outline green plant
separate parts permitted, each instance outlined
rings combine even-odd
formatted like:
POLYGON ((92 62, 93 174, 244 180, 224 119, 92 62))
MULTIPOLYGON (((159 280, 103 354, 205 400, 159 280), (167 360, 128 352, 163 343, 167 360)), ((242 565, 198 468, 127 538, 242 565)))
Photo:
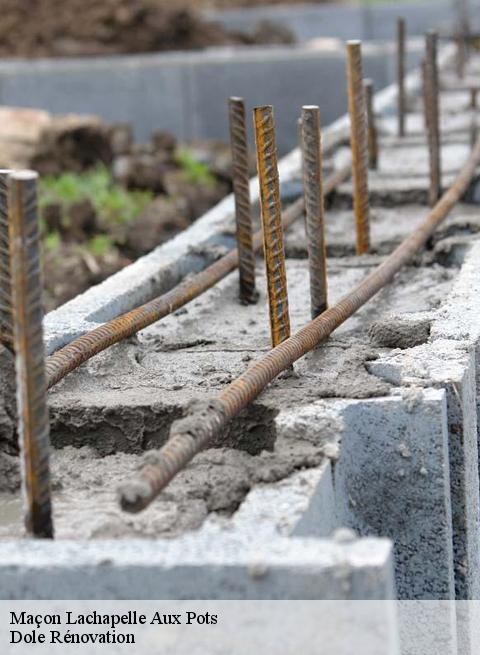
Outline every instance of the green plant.
POLYGON ((111 237, 105 234, 99 234, 88 241, 87 247, 90 253, 95 256, 100 257, 104 255, 114 247, 114 243, 111 237))
POLYGON ((207 165, 195 159, 191 152, 187 149, 181 148, 176 151, 174 159, 177 165, 181 168, 189 182, 195 184, 202 184, 214 186, 215 182, 215 177, 210 171, 207 165))
POLYGON ((62 208, 62 222, 68 227, 68 218, 65 210, 73 203, 86 199, 91 201, 97 213, 105 223, 119 224, 131 222, 138 214, 142 212, 154 196, 150 191, 128 191, 113 181, 109 170, 103 165, 99 165, 95 168, 82 174, 65 173, 57 177, 49 176, 42 179, 40 183, 39 202, 40 209, 51 203, 60 204, 62 208))
POLYGON ((51 252, 58 250, 60 246, 61 241, 59 233, 54 231, 47 234, 43 239, 43 244, 46 251, 51 252))

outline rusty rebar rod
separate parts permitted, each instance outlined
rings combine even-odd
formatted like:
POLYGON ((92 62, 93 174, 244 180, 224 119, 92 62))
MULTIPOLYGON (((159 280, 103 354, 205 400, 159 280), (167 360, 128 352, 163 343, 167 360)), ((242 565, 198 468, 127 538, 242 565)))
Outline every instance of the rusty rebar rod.
POLYGON ((397 76, 397 109, 398 131, 398 137, 405 137, 406 98, 405 79, 405 57, 406 51, 405 47, 406 25, 405 20, 402 16, 397 19, 397 50, 396 54, 397 76))
POLYGON ((421 71, 421 97, 424 109, 424 126, 427 133, 427 143, 428 141, 428 115, 426 109, 428 102, 428 86, 427 82, 426 59, 422 58, 420 67, 421 71))
POLYGON ((325 311, 328 304, 326 257, 324 218, 324 209, 321 132, 319 106, 303 106, 302 112, 303 175, 306 223, 307 246, 309 261, 311 313, 312 319, 325 311))
POLYGON ((208 446, 214 438, 220 437, 227 423, 252 402, 271 381, 301 357, 327 339, 330 334, 394 278, 396 274, 428 240, 466 191, 480 161, 480 139, 455 181, 417 229, 412 233, 373 271, 357 286, 335 305, 255 362, 238 378, 231 383, 215 398, 192 407, 186 418, 176 421, 172 425, 169 439, 163 447, 149 456, 149 461, 132 480, 122 485, 119 490, 120 505, 126 511, 137 512, 147 507, 179 471, 183 469, 196 454, 208 446))
POLYGON ((376 122, 374 108, 374 85, 373 80, 367 78, 364 82, 365 99, 367 114, 368 138, 368 154, 369 168, 375 171, 378 167, 378 142, 376 122))
MULTIPOLYGON (((48 357, 46 363, 48 386, 50 388, 89 359, 113 345, 125 339, 179 309, 209 289, 226 276, 238 266, 238 249, 233 249, 206 269, 183 281, 166 293, 126 313, 115 318, 79 337, 48 357)), ((330 175, 326 180, 324 186, 324 193, 326 196, 351 175, 351 165, 347 164, 330 175)), ((283 228, 287 229, 304 213, 304 201, 301 197, 283 212, 283 228)), ((261 249, 263 241, 262 231, 258 229, 253 238, 253 246, 255 253, 261 249)))
POLYGON ((257 157, 257 165, 260 193, 260 202, 268 293, 271 339, 272 347, 276 346, 290 336, 290 326, 283 232, 281 213, 280 194, 273 109, 270 105, 254 108, 254 122, 257 157))
POLYGON ((7 191, 7 180, 10 170, 0 170, 0 344, 13 351, 12 298, 10 264, 10 252, 8 222, 7 191))
POLYGON ((229 98, 229 113, 230 135, 233 169, 232 175, 235 207, 236 233, 239 264, 239 288, 240 300, 245 304, 251 304, 256 302, 258 298, 255 282, 255 254, 253 248, 252 212, 249 185, 248 144, 245 114, 245 105, 242 98, 233 97, 229 98))
POLYGON ((441 194, 441 150, 439 116, 439 90, 437 57, 438 43, 438 34, 434 31, 429 31, 426 36, 425 81, 425 112, 428 143, 430 176, 429 203, 433 207, 438 200, 441 194))
POLYGON ((369 224, 370 216, 368 182, 368 147, 367 124, 363 79, 361 41, 348 41, 347 46, 347 61, 348 99, 350 119, 350 136, 352 155, 353 196, 356 230, 356 250, 358 255, 368 253, 370 245, 370 231, 369 224))
POLYGON ((477 97, 478 99, 478 87, 472 86, 470 89, 470 109, 475 110, 478 108, 477 97))
POLYGON ((455 38, 456 46, 456 56, 455 60, 456 68, 456 73, 459 79, 463 80, 465 76, 466 58, 467 58, 466 51, 466 46, 465 39, 460 32, 455 38))
POLYGON ((470 146, 473 150, 474 144, 475 144, 478 137, 478 124, 476 114, 473 114, 471 118, 470 127, 470 146))
POLYGON ((22 463, 22 483, 25 506, 25 528, 29 535, 41 538, 53 538, 53 529, 50 486, 50 474, 49 459, 50 455, 49 422, 46 395, 45 365, 42 322, 43 316, 41 271, 37 206, 37 174, 31 171, 22 171, 11 174, 8 179, 8 200, 11 267, 14 345, 16 354, 16 376, 20 450, 22 463))
POLYGON ((455 38, 457 45, 456 70, 459 78, 463 79, 465 74, 465 67, 468 54, 468 46, 471 34, 470 27, 470 12, 468 0, 455 0, 456 18, 456 25, 457 33, 455 38))

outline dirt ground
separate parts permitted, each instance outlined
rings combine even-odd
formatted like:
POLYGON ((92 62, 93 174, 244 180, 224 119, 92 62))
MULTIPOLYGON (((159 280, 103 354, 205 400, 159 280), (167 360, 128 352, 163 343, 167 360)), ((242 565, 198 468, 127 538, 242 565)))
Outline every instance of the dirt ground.
MULTIPOLYGON (((173 136, 157 131, 148 143, 135 145, 131 140, 117 152, 113 151, 109 166, 101 165, 78 172, 43 176, 40 185, 40 204, 44 263, 45 309, 49 311, 111 275, 183 230, 231 191, 231 157, 228 145, 212 141, 177 144, 173 136)), ((252 158, 250 170, 253 174, 254 163, 252 158)))
POLYGON ((267 23, 261 23, 254 32, 249 34, 229 32, 219 25, 206 20, 199 14, 203 4, 189 0, 105 0, 51 0, 35 3, 30 0, 1 0, 2 20, 0 24, 0 56, 39 57, 101 55, 184 49, 194 49, 218 45, 293 42, 292 34, 287 29, 267 23))
POLYGON ((334 2, 336 0, 194 0, 196 4, 209 8, 220 8, 224 9, 236 7, 258 7, 268 5, 282 5, 305 4, 322 4, 334 2))

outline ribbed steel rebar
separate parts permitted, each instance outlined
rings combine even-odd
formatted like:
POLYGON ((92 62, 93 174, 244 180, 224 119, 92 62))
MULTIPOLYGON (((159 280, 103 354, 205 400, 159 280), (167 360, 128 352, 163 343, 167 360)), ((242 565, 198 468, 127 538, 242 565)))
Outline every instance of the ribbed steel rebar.
POLYGON ((438 34, 434 31, 430 31, 426 36, 425 81, 425 92, 424 97, 430 168, 430 178, 429 203, 433 207, 438 200, 441 194, 441 150, 439 116, 439 94, 438 71, 437 57, 438 43, 438 34))
POLYGON ((398 137, 405 137, 406 96, 405 83, 405 42, 406 28, 405 19, 400 16, 397 20, 397 51, 396 55, 397 73, 397 108, 398 130, 398 137))
POLYGON ((422 224, 399 245, 389 257, 341 300, 288 339, 270 351, 251 366, 212 400, 192 407, 188 416, 172 424, 169 441, 155 454, 151 455, 150 462, 133 479, 122 486, 119 491, 120 506, 126 511, 137 512, 148 506, 177 473, 182 470, 195 455, 207 446, 215 438, 220 436, 226 424, 251 402, 273 379, 297 360, 322 342, 340 325, 388 283, 405 263, 424 245, 466 191, 480 161, 480 139, 454 183, 430 212, 422 224))
POLYGON ((258 297, 255 285, 255 254, 253 248, 252 212, 250 199, 248 155, 248 146, 245 113, 245 107, 243 99, 232 96, 229 100, 229 111, 230 137, 233 167, 233 185, 235 204, 236 227, 240 292, 240 300, 246 304, 255 303, 258 297))
POLYGON ((456 68, 459 78, 463 79, 465 74, 465 67, 468 54, 468 46, 470 39, 470 10, 468 0, 455 0, 456 25, 457 33, 456 37, 457 47, 456 68))
POLYGON ((426 109, 428 102, 428 90, 427 77, 426 62, 425 58, 422 58, 420 66, 421 74, 421 97, 423 105, 424 111, 424 125, 427 135, 427 144, 428 142, 428 114, 426 109))
POLYGON ((0 170, 0 344, 13 351, 12 301, 11 293, 10 254, 8 224, 7 197, 7 180, 10 170, 0 170))
POLYGON ((367 114, 368 138, 368 152, 369 168, 375 171, 378 167, 378 141, 374 107, 374 85, 373 80, 367 78, 364 82, 365 98, 367 114))
POLYGON ((12 173, 8 179, 8 197, 11 268, 14 344, 16 355, 17 404, 19 421, 19 434, 22 468, 22 482, 25 506, 25 526, 28 534, 35 537, 53 538, 53 530, 50 487, 50 475, 49 458, 50 454, 49 423, 46 395, 45 365, 42 322, 43 318, 42 287, 36 188, 38 175, 30 170, 12 173))
POLYGON ((327 286, 326 253, 324 229, 324 209, 323 186, 321 133, 320 122, 320 109, 316 106, 303 106, 302 111, 303 173, 305 206, 307 245, 309 261, 311 310, 312 319, 321 314, 327 307, 328 299, 327 286))
POLYGON ((473 148, 476 141, 478 137, 478 127, 477 118, 475 114, 473 114, 471 118, 470 129, 470 147, 473 148))
POLYGON ((368 143, 366 110, 364 93, 361 46, 361 41, 348 41, 347 46, 347 62, 348 98, 350 121, 350 136, 352 155, 352 164, 354 207, 356 226, 356 250, 359 255, 368 253, 370 245, 370 229, 369 225, 370 217, 368 182, 368 143))
POLYGON ((269 306, 271 341, 273 348, 290 336, 290 326, 287 285, 285 265, 285 254, 281 213, 280 195, 273 110, 270 105, 254 108, 254 122, 257 156, 257 163, 260 191, 260 200, 269 306))
MULTIPOLYGON (((47 358, 46 368, 49 389, 89 359, 113 345, 127 338, 180 308, 212 287, 238 266, 238 251, 234 249, 203 271, 185 280, 168 292, 126 313, 111 320, 74 340, 47 358)), ((324 185, 324 193, 328 194, 349 177, 351 170, 350 164, 329 175, 324 185)), ((304 212, 304 200, 300 198, 283 212, 283 228, 288 229, 304 212)), ((255 252, 259 251, 263 242, 263 235, 261 229, 254 234, 253 247, 255 252)))
POLYGON ((478 106, 477 103, 478 91, 478 87, 471 87, 470 90, 470 108, 474 110, 476 110, 478 106))

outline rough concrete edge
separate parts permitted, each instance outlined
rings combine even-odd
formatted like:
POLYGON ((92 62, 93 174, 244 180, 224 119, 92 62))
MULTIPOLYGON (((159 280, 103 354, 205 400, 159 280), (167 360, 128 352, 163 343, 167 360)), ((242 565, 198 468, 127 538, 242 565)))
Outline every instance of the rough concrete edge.
POLYGON ((435 314, 431 330, 431 339, 467 340, 475 344, 480 340, 480 305, 471 299, 476 298, 480 295, 480 279, 478 263, 480 256, 480 240, 469 244, 467 248, 464 259, 464 263, 445 302, 435 314))
POLYGON ((460 575, 456 582, 459 599, 476 599, 480 593, 477 574, 479 552, 478 485, 478 447, 477 443, 478 421, 478 351, 480 343, 480 310, 473 300, 480 291, 480 272, 478 265, 480 254, 480 240, 459 240, 457 256, 461 259, 459 272, 447 297, 438 310, 430 312, 431 326, 430 337, 427 343, 403 350, 395 350, 368 364, 369 372, 403 387, 415 386, 443 388, 447 391, 449 424, 453 425, 449 438, 451 449, 450 457, 453 467, 460 465, 463 470, 451 471, 452 477, 462 484, 465 503, 462 516, 460 506, 455 509, 454 514, 460 521, 460 526, 453 526, 458 546, 464 549, 461 560, 456 562, 456 571, 460 572, 465 569, 464 578, 460 575), (459 441, 458 424, 460 419, 463 429, 462 437, 459 441))
MULTIPOLYGON (((44 326, 46 349, 49 353, 98 325, 98 321, 106 321, 141 304, 154 295, 164 293, 181 280, 194 266, 188 255, 190 248, 214 237, 226 228, 228 220, 232 218, 234 209, 233 195, 229 195, 181 234, 106 280, 45 316, 44 326)), ((327 151, 348 137, 349 118, 346 114, 324 130, 324 147, 327 151)), ((298 147, 282 159, 279 164, 280 179, 284 183, 297 175, 300 167, 300 153, 298 147)), ((375 106, 377 112, 383 112, 393 105, 397 94, 396 85, 391 85, 376 95, 375 106)), ((408 92, 413 93, 420 87, 420 72, 416 70, 408 75, 406 85, 408 92)), ((440 52, 439 63, 442 68, 454 58, 454 46, 448 45, 440 52)), ((250 183, 251 196, 254 201, 258 200, 258 177, 253 177, 250 183)))
POLYGON ((454 598, 452 526, 446 404, 445 390, 428 387, 413 392, 400 390, 388 396, 366 399, 345 399, 336 401, 337 411, 341 413, 344 426, 340 439, 340 453, 334 469, 334 484, 337 516, 340 523, 354 529, 360 534, 387 537, 394 541, 397 592, 402 599, 427 599, 437 597, 454 598), (423 475, 421 467, 425 456, 432 449, 435 475, 423 475), (385 487, 392 483, 396 484, 394 493, 385 493, 385 487), (423 515, 422 530, 418 533, 419 517, 423 515), (385 494, 383 502, 378 506, 378 498, 385 494), (424 507, 436 508, 431 514, 424 507), (405 487, 403 475, 410 481, 405 487), (399 448, 406 446, 405 456, 399 448))
POLYGON ((343 543, 317 539, 272 537, 252 543, 251 536, 231 535, 212 529, 202 542, 189 535, 178 540, 162 542, 161 549, 158 541, 130 540, 126 541, 68 542, 25 541, 0 544, 0 598, 80 598, 193 599, 197 598, 240 599, 254 598, 277 599, 394 599, 394 587, 392 571, 392 546, 388 540, 369 538, 343 543))
POLYGON ((405 389, 426 388, 442 389, 446 392, 447 406, 450 474, 456 595, 458 600, 477 599, 479 595, 478 573, 480 545, 478 516, 479 510, 479 492, 476 405, 475 362, 474 349, 468 341, 436 339, 426 343, 382 356, 369 364, 369 369, 373 374, 405 389))

